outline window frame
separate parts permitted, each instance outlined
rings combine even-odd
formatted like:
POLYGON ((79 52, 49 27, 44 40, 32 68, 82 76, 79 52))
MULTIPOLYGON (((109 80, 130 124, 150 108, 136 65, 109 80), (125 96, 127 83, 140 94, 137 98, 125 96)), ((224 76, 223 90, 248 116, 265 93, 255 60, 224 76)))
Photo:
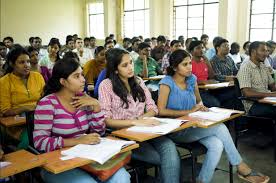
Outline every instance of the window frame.
MULTIPOLYGON (((89 30, 88 28, 89 32, 89 36, 93 36, 97 39, 103 39, 105 38, 105 34, 102 35, 104 36, 103 37, 99 37, 95 35, 92 31, 90 23, 91 17, 94 16, 102 15, 103 16, 103 20, 105 20, 104 5, 104 1, 102 0, 96 0, 98 1, 90 2, 89 2, 87 7, 88 13, 88 20, 89 30), (103 9, 104 10, 100 13, 90 13, 89 4, 93 4, 95 3, 102 3, 103 9)), ((104 21, 102 25, 103 27, 103 33, 106 31, 105 30, 105 26, 104 21)))

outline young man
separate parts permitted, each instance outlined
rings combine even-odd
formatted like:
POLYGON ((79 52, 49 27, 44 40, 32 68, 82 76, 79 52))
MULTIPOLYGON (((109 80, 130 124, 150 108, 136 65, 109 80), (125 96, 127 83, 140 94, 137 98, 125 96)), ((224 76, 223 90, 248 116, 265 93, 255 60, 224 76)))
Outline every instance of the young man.
POLYGON ((135 37, 133 37, 132 40, 132 52, 131 50, 130 55, 133 61, 137 60, 138 56, 139 58, 138 50, 138 46, 141 42, 141 40, 139 38, 135 37))
POLYGON ((166 47, 165 49, 166 40, 165 36, 161 35, 159 37, 158 35, 157 41, 157 45, 156 47, 152 49, 151 54, 152 58, 156 60, 159 65, 160 67, 162 63, 162 59, 163 57, 166 53, 166 47))
MULTIPOLYGON (((250 58, 249 61, 243 64, 242 65, 237 75, 242 93, 246 97, 262 98, 267 97, 276 97, 276 88, 275 83, 272 78, 268 70, 264 64, 264 60, 266 59, 267 52, 266 43, 264 42, 254 41, 256 42, 251 43, 249 47, 249 54, 250 58)), ((256 102, 244 100, 243 103, 246 111, 251 115, 276 119, 276 107, 268 104, 264 104, 256 102)))
POLYGON ((211 60, 213 57, 214 56, 216 55, 216 51, 215 46, 218 41, 224 38, 221 38, 223 37, 218 36, 214 38, 213 41, 213 48, 210 48, 206 51, 205 56, 209 59, 207 60, 211 60))
POLYGON ((72 51, 78 54, 77 55, 79 56, 81 66, 82 66, 88 61, 94 58, 93 57, 93 56, 90 49, 86 48, 84 48, 84 44, 82 39, 81 38, 77 38, 75 41, 75 49, 72 51))
POLYGON ((42 48, 42 42, 41 38, 37 37, 35 37, 32 39, 32 43, 31 46, 39 52, 39 60, 46 56, 47 54, 48 56, 48 52, 47 50, 42 48))
POLYGON ((7 52, 9 52, 9 51, 12 47, 14 43, 14 42, 13 38, 8 36, 9 37, 5 37, 3 40, 3 44, 4 43, 7 49, 7 52))

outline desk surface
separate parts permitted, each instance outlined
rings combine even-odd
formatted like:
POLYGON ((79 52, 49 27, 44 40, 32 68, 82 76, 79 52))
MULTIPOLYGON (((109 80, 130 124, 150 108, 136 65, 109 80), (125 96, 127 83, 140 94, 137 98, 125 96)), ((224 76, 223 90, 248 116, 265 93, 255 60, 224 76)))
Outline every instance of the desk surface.
POLYGON ((3 178, 14 175, 33 168, 43 165, 47 161, 42 157, 40 157, 29 152, 25 150, 22 150, 18 151, 4 155, 4 161, 7 161, 13 163, 1 169, 0 170, 0 178, 3 178))
POLYGON ((263 103, 274 105, 276 105, 276 101, 272 101, 263 99, 259 99, 261 100, 258 100, 258 102, 263 103))
POLYGON ((0 120, 0 124, 4 126, 5 127, 10 127, 22 125, 26 124, 26 119, 25 117, 11 116, 9 117, 1 117, 0 120))
POLYGON ((143 78, 143 80, 149 80, 154 81, 158 81, 164 78, 166 75, 160 75, 156 76, 147 78, 143 78))
MULTIPOLYGON (((92 160, 81 158, 75 158, 67 160, 61 160, 61 151, 69 148, 65 148, 63 149, 62 149, 46 153, 39 155, 42 158, 46 159, 46 165, 45 163, 42 167, 48 171, 53 173, 56 174, 82 166, 90 163, 94 161, 92 160)), ((120 151, 121 152, 125 152, 130 151, 139 147, 139 144, 135 143, 135 144, 128 146, 120 151)))
POLYGON ((230 82, 228 86, 217 86, 215 85, 220 83, 218 83, 210 85, 198 85, 198 88, 201 89, 218 89, 232 87, 234 86, 234 82, 230 82))
MULTIPOLYGON (((220 121, 213 121, 205 120, 188 116, 184 116, 177 119, 180 119, 187 120, 189 121, 183 124, 179 127, 172 132, 174 132, 182 130, 187 128, 192 127, 208 128, 217 124, 225 122, 236 118, 239 117, 245 113, 242 111, 234 111, 238 113, 236 113, 230 116, 230 117, 220 121)), ((122 138, 133 140, 140 142, 141 142, 152 139, 163 135, 159 134, 145 133, 143 133, 127 131, 127 127, 123 129, 117 130, 112 132, 112 135, 122 138)))

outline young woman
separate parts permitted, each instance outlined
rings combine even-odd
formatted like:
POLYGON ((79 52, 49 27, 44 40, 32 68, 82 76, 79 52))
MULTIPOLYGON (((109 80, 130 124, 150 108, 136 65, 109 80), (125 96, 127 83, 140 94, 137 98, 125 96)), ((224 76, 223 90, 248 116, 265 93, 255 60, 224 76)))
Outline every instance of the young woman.
MULTIPOLYGON (((0 79, 0 89, 1 87, 0 96, 0 112, 3 116, 7 116, 24 115, 24 112, 34 110, 37 102, 40 98, 45 84, 43 78, 40 73, 31 71, 30 62, 30 57, 28 52, 24 48, 19 45, 15 45, 10 51, 7 56, 8 67, 7 70, 7 74, 0 79)), ((7 133, 12 135, 16 139, 20 139, 20 143, 18 146, 19 149, 28 147, 28 138, 27 133, 24 127, 19 126, 8 129, 7 133)))
MULTIPOLYGON (((163 116, 178 117, 200 110, 208 110, 202 103, 195 77, 192 73, 192 66, 190 54, 183 50, 177 50, 170 56, 170 66, 167 71, 168 75, 160 81, 160 94, 158 100, 159 115, 163 116)), ((237 166, 237 171, 239 176, 252 182, 260 183, 267 182, 269 178, 253 171, 243 161, 233 142, 232 138, 228 130, 224 124, 220 124, 206 129, 200 128, 192 128, 172 134, 169 138, 178 143, 185 143, 198 141, 205 146, 208 150, 200 172, 197 181, 201 183, 209 183, 211 180, 215 169, 220 159, 222 151, 225 150, 227 156, 231 164, 237 166)))
POLYGON ((39 72, 40 74, 40 67, 38 63, 39 61, 39 54, 38 50, 33 47, 30 47, 26 50, 28 51, 30 55, 30 59, 31 71, 39 72))
MULTIPOLYGON (((149 91, 141 79, 136 77, 134 74, 133 62, 128 52, 122 49, 114 48, 106 52, 107 68, 106 79, 101 82, 99 89, 99 99, 103 112, 105 112, 106 122, 107 126, 114 128, 126 128, 134 125, 145 126, 151 126, 156 125, 160 122, 152 119, 144 119, 144 117, 152 117, 158 114, 157 107, 152 99, 149 91)), ((163 137, 156 138, 140 144, 140 148, 136 151, 134 151, 134 158, 138 159, 145 162, 156 164, 161 166, 161 181, 165 183, 179 183, 180 165, 180 160, 175 145, 169 138, 162 136, 163 137)))
MULTIPOLYGON (((56 63, 53 69, 52 76, 46 85, 44 91, 44 97, 39 102, 35 111, 34 131, 33 134, 35 148, 39 150, 48 152, 65 147, 69 147, 79 144, 94 144, 99 143, 100 139, 99 140, 100 135, 104 134, 105 130, 104 116, 100 109, 100 106, 97 100, 92 98, 85 94, 81 95, 86 81, 82 75, 82 70, 78 62, 74 58, 69 58, 66 60, 62 59, 56 63)), ((48 172, 43 169, 41 173, 43 180, 47 183, 57 182, 90 183, 98 182, 98 180, 84 171, 78 168, 58 174, 53 174, 48 172)), ((107 182, 126 183, 130 182, 130 177, 124 168, 120 168, 107 182)))

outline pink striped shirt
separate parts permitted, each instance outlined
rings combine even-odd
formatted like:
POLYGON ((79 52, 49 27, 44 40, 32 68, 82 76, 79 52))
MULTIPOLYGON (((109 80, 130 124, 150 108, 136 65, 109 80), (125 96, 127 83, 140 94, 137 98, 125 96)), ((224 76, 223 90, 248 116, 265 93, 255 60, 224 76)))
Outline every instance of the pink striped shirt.
POLYGON ((142 115, 146 112, 145 111, 153 110, 157 113, 159 112, 158 111, 157 107, 151 97, 151 95, 148 89, 145 85, 143 81, 139 79, 140 86, 141 86, 145 93, 146 98, 145 102, 139 102, 139 100, 135 101, 131 95, 128 95, 129 107, 130 108, 126 109, 122 106, 123 101, 113 92, 113 89, 112 84, 110 79, 106 79, 101 82, 101 83, 99 87, 99 100, 101 107, 102 111, 106 114, 105 115, 106 118, 117 119, 125 120, 126 119, 133 119, 142 115))
POLYGON ((68 111, 63 107, 55 94, 50 94, 39 101, 36 108, 34 118, 34 130, 33 135, 34 145, 36 149, 47 152, 55 150, 64 147, 64 138, 72 138, 77 137, 85 133, 98 133, 102 135, 105 133, 105 128, 104 117, 103 112, 96 113, 92 111, 87 108, 80 109, 73 113, 68 111))

